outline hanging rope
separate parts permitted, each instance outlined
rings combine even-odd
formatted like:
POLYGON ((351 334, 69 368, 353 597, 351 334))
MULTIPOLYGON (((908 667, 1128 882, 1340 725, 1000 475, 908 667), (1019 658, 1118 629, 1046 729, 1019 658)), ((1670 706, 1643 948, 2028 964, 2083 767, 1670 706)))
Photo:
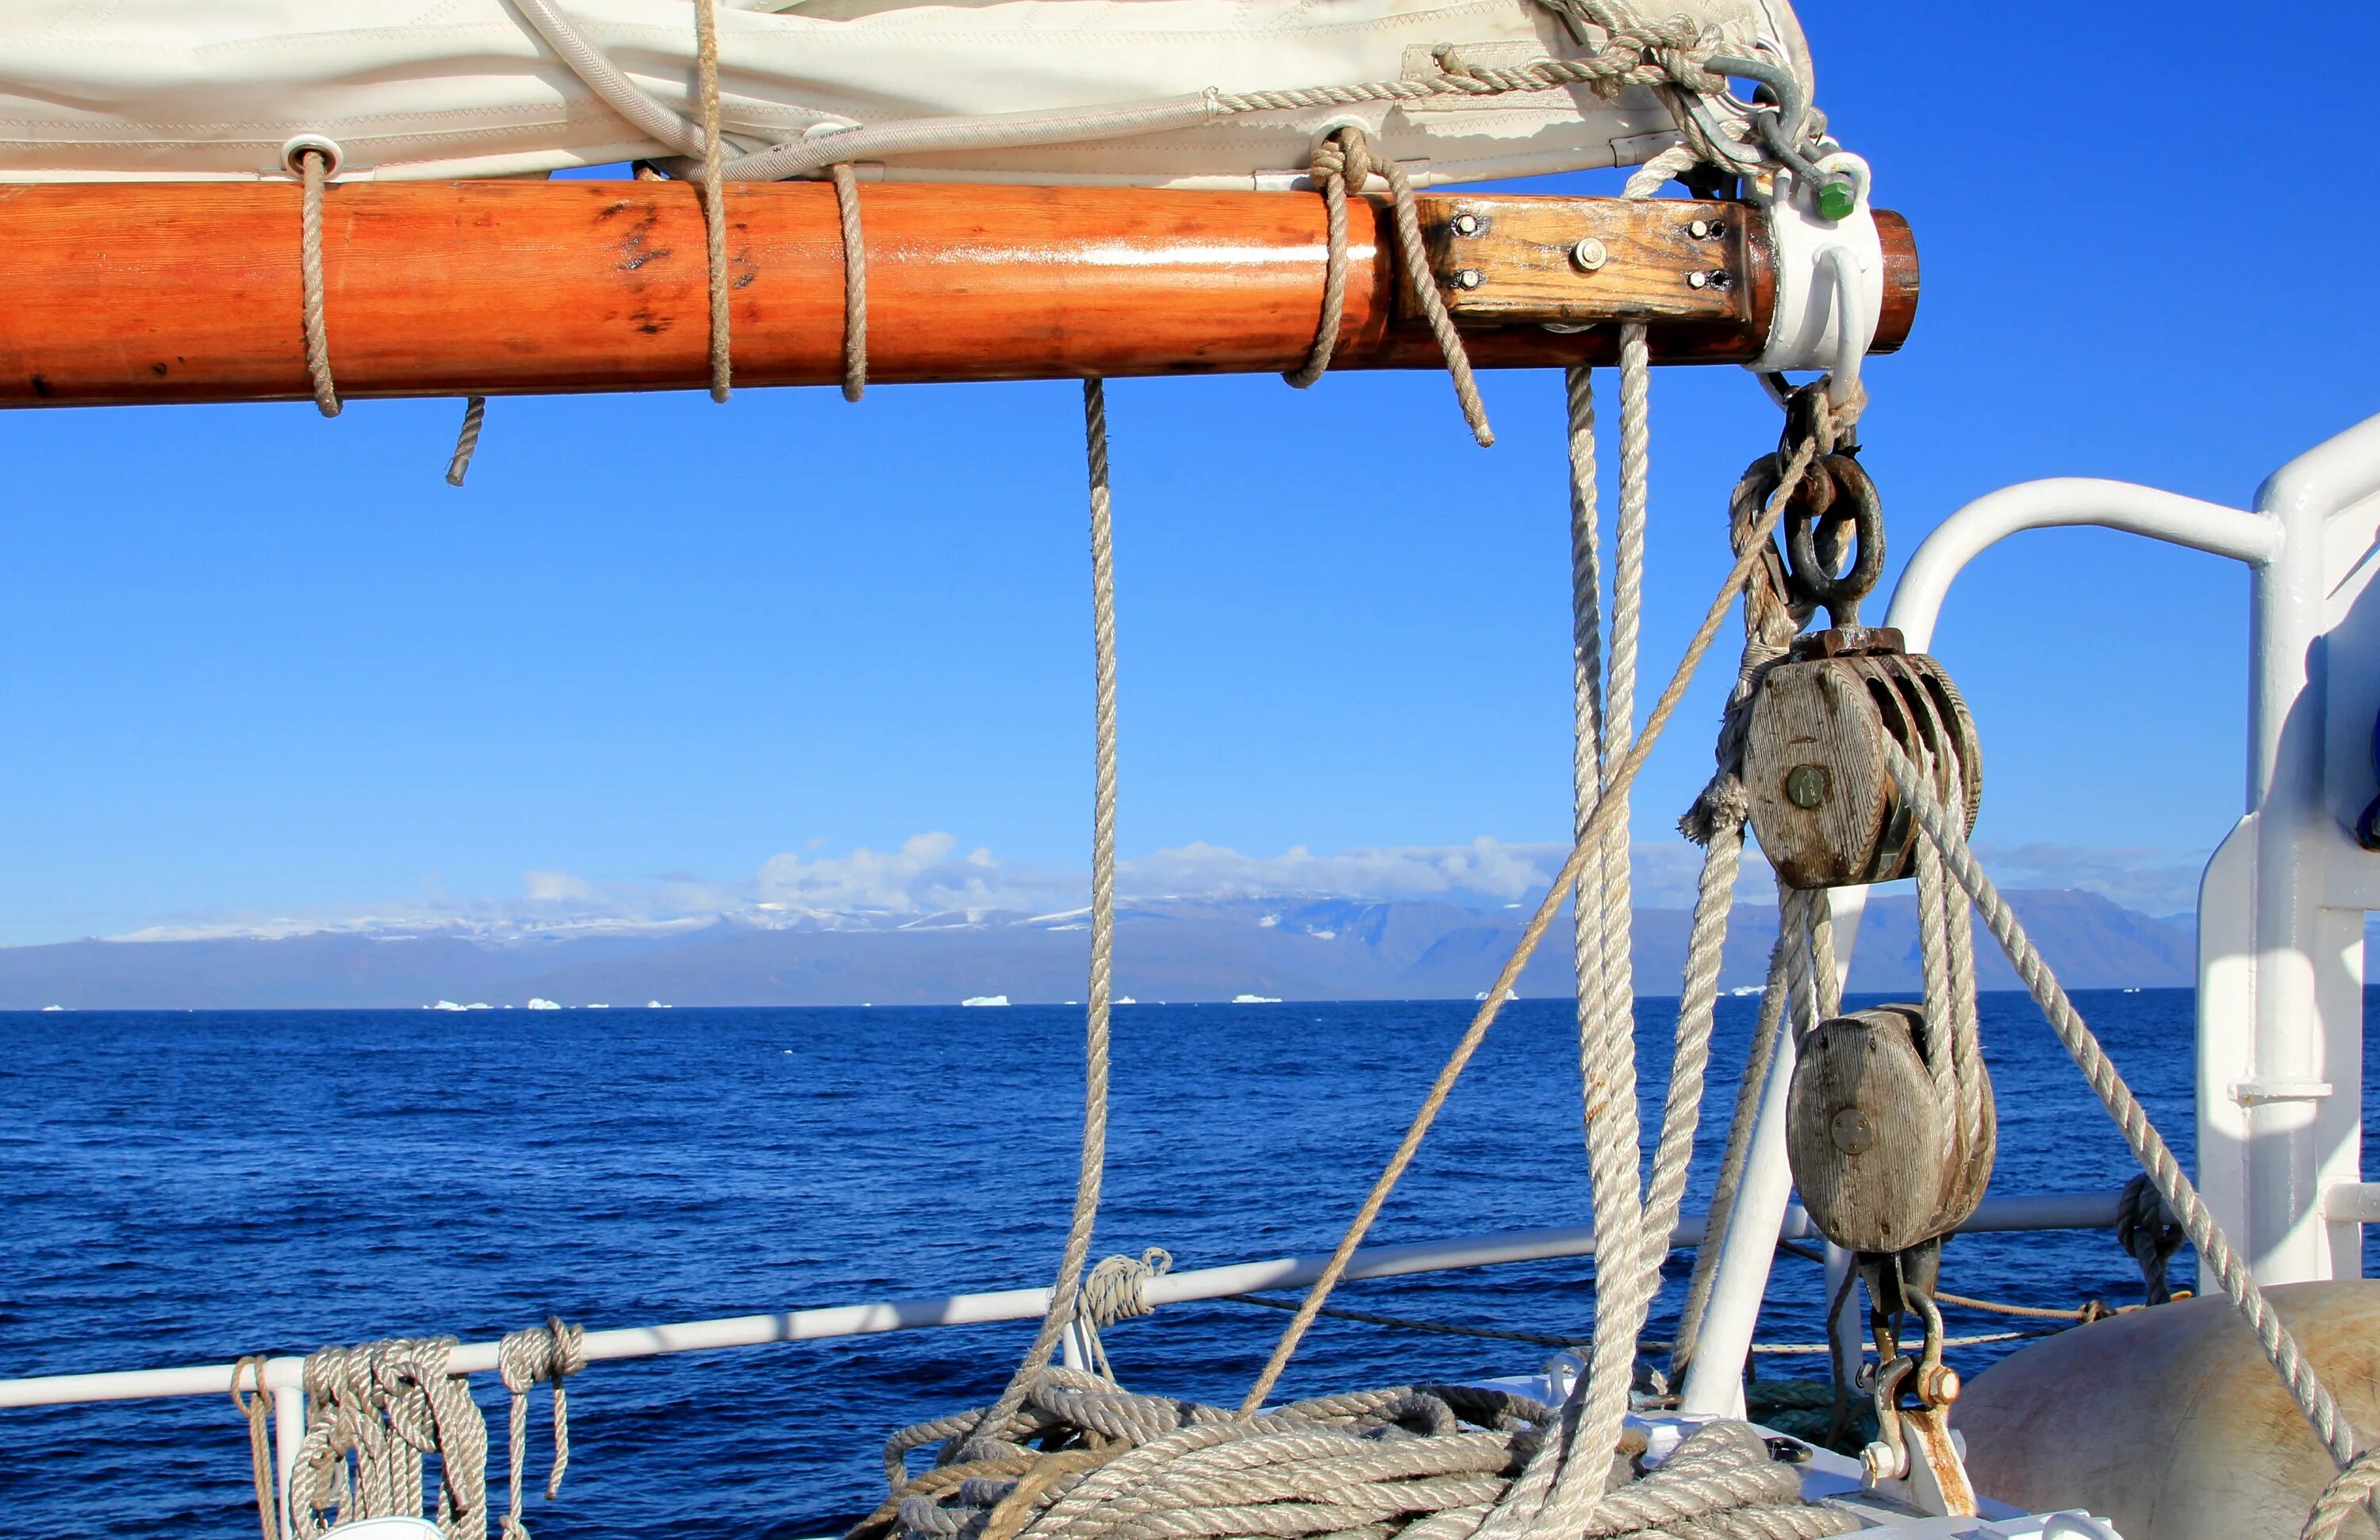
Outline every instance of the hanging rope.
MULTIPOLYGON (((1474 1019, 1442 1067, 1404 1134, 1269 1361, 1242 1403, 1242 1415, 1251 1415, 1261 1405, 1310 1325, 1313 1312, 1325 1304, 1380 1208, 1412 1160, 1433 1121, 1500 1013, 1505 1000, 1612 820, 1612 802, 1598 806, 1586 831, 1594 838, 1577 843, 1535 912, 1474 1019)), ((1749 578, 1786 504, 1818 452, 1815 443, 1804 443, 1789 457, 1774 493, 1757 515, 1734 565, 1724 579, 1637 738, 1611 771, 1609 785, 1621 792, 1631 784, 1663 732, 1738 595, 1749 578)))
POLYGON ((857 180, 855 169, 850 163, 837 163, 829 169, 837 201, 844 272, 844 397, 854 404, 862 399, 868 380, 867 264, 857 180))
POLYGON ((486 411, 486 396, 473 395, 468 398, 455 446, 444 479, 450 486, 462 487, 481 434, 486 411))
POLYGON ((1093 602, 1095 773, 1089 981, 1087 999, 1085 1110, 1075 1198, 1057 1277, 1041 1327, 1003 1393, 975 1423, 965 1447, 994 1438, 1024 1405, 1048 1365, 1059 1337, 1075 1314, 1075 1299, 1099 1209, 1106 1144, 1114 896, 1116 782, 1116 667, 1111 487, 1103 381, 1094 377, 1084 382, 1093 602))
POLYGON ((423 1509, 424 1455, 437 1455, 441 1473, 435 1519, 447 1540, 485 1540, 488 1517, 485 1486, 487 1428, 465 1377, 446 1369, 455 1338, 382 1340, 350 1348, 322 1348, 306 1359, 307 1431, 292 1472, 289 1498, 293 1532, 302 1540, 325 1534, 324 1514, 334 1511, 339 1524, 364 1518, 419 1516, 423 1509))
POLYGON ((728 401, 732 384, 730 317, 724 196, 724 159, 721 118, 716 0, 695 0, 698 49, 698 91, 701 114, 701 200, 704 216, 709 309, 709 361, 711 398, 718 403, 728 401))
POLYGON ((233 1402, 247 1422, 255 1496, 261 1528, 261 1540, 280 1540, 275 1500, 276 1481, 272 1450, 269 1419, 273 1406, 273 1396, 265 1380, 267 1357, 261 1354, 241 1357, 234 1365, 230 1393, 233 1402), (249 1377, 253 1388, 244 1397, 241 1388, 242 1377, 249 1377))
POLYGON ((1326 267, 1321 309, 1312 347, 1304 365, 1283 375, 1288 383, 1300 389, 1311 387, 1328 370, 1341 335, 1349 259, 1348 243, 1348 199, 1350 157, 1359 157, 1368 168, 1368 152, 1349 145, 1350 136, 1361 145, 1362 130, 1343 127, 1318 141, 1312 152, 1308 177, 1323 195, 1326 215, 1326 267))
POLYGON ((553 1452, 545 1494, 549 1500, 557 1497, 569 1460, 569 1441, 566 1377, 585 1368, 584 1333, 580 1328, 551 1316, 547 1326, 507 1333, 499 1342, 498 1373, 510 1396, 508 1423, 509 1508, 501 1531, 505 1540, 528 1540, 528 1533, 523 1518, 525 1473, 530 1392, 539 1382, 551 1384, 553 1452))
POLYGON ((1342 321, 1348 262, 1348 194, 1359 193, 1375 172, 1388 182, 1400 259, 1407 288, 1439 346, 1467 425, 1482 448, 1492 445, 1494 438, 1463 340, 1432 275, 1410 177, 1398 162, 1376 155, 1366 131, 1349 125, 1338 129, 1314 146, 1308 174, 1324 193, 1326 211, 1327 252, 1322 311, 1306 363, 1283 376, 1293 386, 1309 387, 1326 372, 1336 347, 1342 321))
POLYGON ((301 309, 305 357, 317 407, 324 418, 335 418, 343 408, 333 377, 326 331, 322 249, 325 187, 332 162, 325 152, 311 147, 299 150, 295 157, 301 182, 301 242, 300 246, 301 309))
POLYGON ((2231 1245, 2139 1102, 1966 844, 1962 817, 1953 819, 1945 810, 1932 781, 1888 738, 1883 743, 1886 766, 1906 806, 1912 809, 1927 839, 1939 850, 1947 869, 1971 898, 2047 1020, 2113 1119, 2168 1209, 2178 1216, 2206 1272, 2211 1272, 2252 1329, 2296 1402, 2343 1472, 2359 1454, 2356 1434, 2231 1245))

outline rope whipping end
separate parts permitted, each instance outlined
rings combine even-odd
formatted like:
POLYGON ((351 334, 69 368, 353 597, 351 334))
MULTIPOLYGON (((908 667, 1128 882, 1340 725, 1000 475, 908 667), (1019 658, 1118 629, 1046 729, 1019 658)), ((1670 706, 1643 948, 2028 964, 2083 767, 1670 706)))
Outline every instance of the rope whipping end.
POLYGON ((456 488, 464 487, 467 474, 480 440, 484 423, 486 402, 485 395, 473 395, 468 398, 455 445, 444 478, 448 485, 456 488))

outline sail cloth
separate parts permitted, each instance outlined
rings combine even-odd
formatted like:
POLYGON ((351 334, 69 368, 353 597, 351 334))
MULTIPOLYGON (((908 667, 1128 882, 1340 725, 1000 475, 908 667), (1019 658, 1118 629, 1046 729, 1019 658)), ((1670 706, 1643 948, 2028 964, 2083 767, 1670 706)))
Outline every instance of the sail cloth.
MULTIPOLYGON (((304 135, 335 143, 341 177, 423 178, 528 175, 680 152, 634 127, 598 96, 510 0, 14 0, 0 8, 0 181, 228 178, 285 175, 285 146, 304 135)), ((1534 0, 725 0, 719 12, 722 123, 732 153, 754 152, 847 127, 957 117, 1054 115, 1195 100, 1200 96, 1427 79, 1449 44, 1467 62, 1506 67, 1585 55, 1597 39, 1534 0)), ((1286 185, 1305 169, 1315 139, 1338 124, 1359 123, 1423 185, 1640 163, 1675 139, 1675 124, 1655 91, 1632 86, 1609 98, 1579 87, 1186 118, 1070 142, 888 155, 863 174, 895 178, 1244 188, 1286 185)), ((546 0, 595 52, 671 113, 695 116, 696 22, 689 0, 546 0)), ((1786 0, 1658 0, 1658 19, 1682 14, 1736 54, 1770 60, 1812 85, 1807 49, 1786 0)))

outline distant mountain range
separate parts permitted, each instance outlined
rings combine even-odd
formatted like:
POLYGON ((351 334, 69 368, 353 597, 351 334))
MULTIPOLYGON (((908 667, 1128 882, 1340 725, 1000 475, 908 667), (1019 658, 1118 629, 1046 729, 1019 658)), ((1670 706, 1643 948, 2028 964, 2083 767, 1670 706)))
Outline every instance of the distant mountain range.
MULTIPOLYGON (((1018 1003, 1079 1000, 1084 990, 1088 916, 1073 914, 787 915, 761 923, 742 916, 649 927, 605 925, 490 935, 419 929, 322 931, 263 938, 89 940, 0 949, 0 1009, 412 1008, 432 1003, 671 1005, 953 1004, 972 997, 1003 996, 1018 1003)), ((1240 994, 1285 999, 1471 999, 1488 988, 1526 919, 1519 908, 1485 912, 1436 902, 1285 898, 1135 902, 1119 906, 1116 992, 1146 1000, 1228 1000, 1240 994)), ((2007 896, 2069 988, 2190 986, 2195 953, 2187 924, 2152 918, 2088 892, 2038 891, 2007 896)), ((1912 902, 1905 893, 1872 902, 1856 949, 1852 988, 1866 990, 1915 989, 1920 969, 1912 902)), ((1640 994, 1675 993, 1691 916, 1679 909, 1640 910, 1633 955, 1640 994)), ((1774 908, 1739 905, 1723 955, 1722 988, 1757 987, 1776 932, 1774 908)), ((1520 981, 1524 996, 1568 996, 1572 988, 1566 920, 1548 940, 1520 981)), ((2018 987, 1986 934, 1978 936, 1984 988, 2018 987)))

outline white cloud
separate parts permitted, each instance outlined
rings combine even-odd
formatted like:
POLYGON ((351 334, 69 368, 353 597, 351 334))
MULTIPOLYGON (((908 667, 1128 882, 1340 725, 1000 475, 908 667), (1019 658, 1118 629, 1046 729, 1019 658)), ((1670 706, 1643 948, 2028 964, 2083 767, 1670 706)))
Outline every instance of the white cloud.
MULTIPOLYGON (((1088 893, 1087 873, 999 859, 983 846, 962 851, 954 834, 929 831, 910 836, 891 851, 861 846, 842 855, 819 854, 817 846, 771 856, 748 879, 712 881, 679 875, 632 881, 593 880, 554 868, 526 872, 519 898, 428 898, 367 908, 199 916, 139 931, 124 940, 272 937, 328 930, 395 936, 447 934, 515 940, 608 931, 650 933, 709 925, 723 916, 763 927, 967 923, 992 912, 1037 917, 1043 923, 1078 920, 1088 893)), ((1250 855, 1203 841, 1153 852, 1120 863, 1118 891, 1125 900, 1315 898, 1434 899, 1488 909, 1534 903, 1568 855, 1564 845, 1480 838, 1464 844, 1383 846, 1319 853, 1301 845, 1273 855, 1250 855)), ((2199 861, 2164 852, 2035 844, 1981 848, 2004 888, 2080 888, 2156 916, 2191 909, 2199 861)), ((1635 903, 1642 907, 1683 908, 1694 903, 1702 852, 1674 837, 1640 838, 1631 861, 1635 903)), ((1738 880, 1739 903, 1770 903, 1774 891, 1766 863, 1748 852, 1738 880)))

